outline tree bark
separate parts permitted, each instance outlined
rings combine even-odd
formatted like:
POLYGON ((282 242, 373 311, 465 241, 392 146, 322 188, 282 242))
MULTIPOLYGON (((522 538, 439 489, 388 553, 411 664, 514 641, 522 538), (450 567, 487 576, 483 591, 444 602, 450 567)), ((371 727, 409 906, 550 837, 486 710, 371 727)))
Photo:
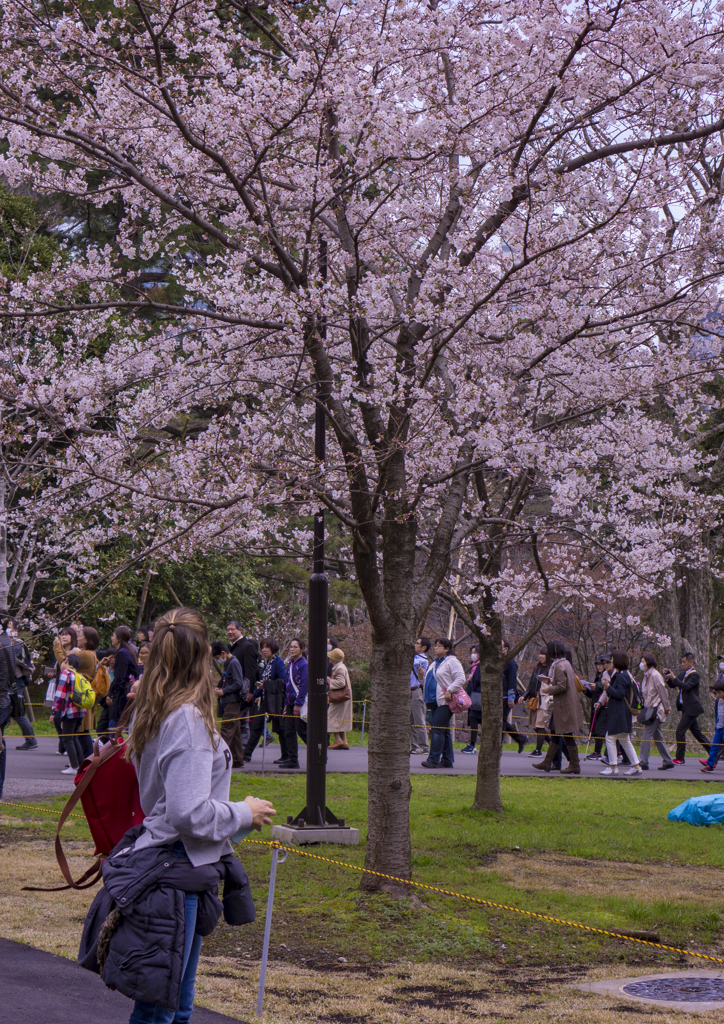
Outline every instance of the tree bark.
POLYGON ((8 611, 9 589, 8 585, 7 560, 7 537, 6 514, 6 499, 7 485, 4 478, 0 478, 0 611, 4 612, 8 611))
MULTIPOLYGON (((411 878, 411 846, 409 825, 410 771, 409 679, 414 653, 414 636, 409 630, 407 635, 380 637, 372 633, 370 724, 368 754, 368 835, 365 864, 368 869, 403 878, 411 878)), ((366 891, 404 892, 406 886, 370 875, 363 875, 360 887, 366 891)))
POLYGON ((500 785, 500 762, 502 743, 503 712, 502 705, 502 682, 503 660, 501 645, 501 623, 496 615, 487 624, 492 627, 490 634, 479 640, 481 675, 481 708, 480 745, 478 757, 476 790, 473 805, 474 809, 497 811, 502 809, 500 785))
POLYGON ((702 567, 686 567, 681 574, 682 585, 677 589, 678 595, 680 631, 683 639, 694 654, 702 682, 709 682, 711 614, 713 599, 713 581, 709 564, 702 567))

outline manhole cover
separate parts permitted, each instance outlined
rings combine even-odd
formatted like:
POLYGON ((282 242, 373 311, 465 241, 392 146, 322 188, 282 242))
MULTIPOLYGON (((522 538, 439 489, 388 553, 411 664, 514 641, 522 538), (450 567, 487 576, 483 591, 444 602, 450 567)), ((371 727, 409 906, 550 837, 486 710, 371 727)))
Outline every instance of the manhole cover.
POLYGON ((712 1002, 719 1001, 724 1002, 724 979, 703 977, 673 977, 668 979, 653 979, 630 983, 624 986, 623 991, 628 994, 650 999, 689 1002, 712 1002))

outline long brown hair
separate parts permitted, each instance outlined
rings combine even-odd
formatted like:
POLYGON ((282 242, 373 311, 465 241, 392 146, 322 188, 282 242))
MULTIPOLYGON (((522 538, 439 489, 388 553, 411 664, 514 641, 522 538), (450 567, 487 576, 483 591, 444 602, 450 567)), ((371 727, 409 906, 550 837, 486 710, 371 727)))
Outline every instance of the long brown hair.
POLYGON ((147 742, 157 735, 164 720, 173 712, 185 704, 194 704, 204 721, 213 744, 219 743, 216 726, 213 687, 211 677, 207 627, 201 615, 193 609, 179 608, 168 612, 157 621, 153 640, 133 705, 134 710, 132 727, 127 745, 127 754, 138 760, 147 742))

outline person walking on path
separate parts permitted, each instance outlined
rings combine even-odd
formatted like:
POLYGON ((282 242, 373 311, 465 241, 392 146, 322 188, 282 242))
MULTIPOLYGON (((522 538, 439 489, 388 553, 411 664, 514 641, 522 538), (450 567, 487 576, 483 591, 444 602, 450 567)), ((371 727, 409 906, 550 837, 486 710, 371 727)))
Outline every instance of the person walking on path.
POLYGON ((468 726, 470 730, 469 744, 462 749, 461 753, 468 754, 477 754, 476 744, 478 732, 482 722, 481 697, 481 683, 479 653, 478 645, 473 645, 471 649, 471 667, 467 677, 465 688, 471 699, 471 705, 467 713, 468 726))
POLYGON ((59 728, 65 744, 65 749, 70 762, 69 767, 63 769, 62 774, 76 774, 83 759, 83 752, 77 736, 86 710, 72 702, 75 679, 75 673, 80 671, 80 661, 78 655, 68 654, 63 660, 51 712, 56 728, 59 728))
POLYGON ((605 675, 608 680, 607 669, 608 665, 611 661, 611 653, 605 653, 598 656, 595 661, 596 672, 592 688, 586 695, 591 701, 591 723, 589 733, 590 737, 594 738, 594 751, 587 756, 586 760, 601 760, 607 727, 608 712, 603 681, 605 675))
POLYGON ((546 676, 548 659, 547 648, 540 648, 538 655, 538 660, 531 674, 527 690, 518 700, 518 704, 527 706, 529 713, 529 724, 536 734, 536 748, 529 755, 530 757, 543 756, 543 745, 547 737, 547 727, 550 721, 550 713, 542 708, 541 695, 542 677, 546 676))
MULTIPOLYGON (((174 609, 158 621, 156 635, 135 699, 128 748, 138 779, 141 806, 144 812, 144 830, 127 855, 130 860, 135 853, 155 847, 168 848, 169 859, 187 861, 189 871, 211 865, 233 851, 229 839, 243 830, 269 824, 275 812, 271 803, 249 797, 240 802, 230 800, 231 760, 229 749, 216 730, 206 626, 198 612, 186 608, 174 609)), ((191 1020, 196 976, 202 941, 198 927, 199 892, 189 891, 182 894, 186 926, 181 971, 180 1003, 176 1011, 159 1004, 136 1001, 128 1024, 166 1024, 191 1020)), ((133 972, 155 972, 149 955, 134 965, 133 972)))
POLYGON ((211 646, 212 656, 219 661, 222 672, 220 683, 215 689, 222 710, 221 735, 230 750, 232 757, 232 768, 242 768, 244 763, 244 737, 241 726, 246 724, 248 730, 248 720, 243 717, 242 704, 246 695, 245 688, 248 684, 243 676, 240 663, 230 652, 227 644, 216 640, 211 646))
POLYGON ((610 681, 604 683, 608 700, 608 722, 606 738, 606 747, 609 764, 598 774, 606 776, 618 775, 617 754, 617 741, 619 742, 631 765, 625 773, 628 776, 643 774, 632 740, 632 707, 635 696, 635 687, 629 671, 629 659, 627 653, 620 651, 613 651, 612 658, 614 673, 610 681))
POLYGON ((334 648, 328 654, 328 658, 333 667, 331 675, 327 680, 329 689, 328 698, 329 703, 328 712, 327 729, 329 733, 334 735, 335 741, 331 744, 330 749, 349 749, 346 733, 352 729, 353 721, 353 711, 351 682, 347 668, 344 662, 344 652, 338 648, 334 648))
MULTIPOLYGON (((518 664, 514 658, 507 661, 504 666, 502 679, 503 725, 503 743, 505 739, 505 733, 508 732, 512 741, 518 744, 518 753, 523 753, 527 740, 527 736, 519 732, 516 728, 513 716, 513 712, 516 705, 518 694, 517 688, 518 672, 518 664)), ((502 645, 503 656, 507 657, 510 647, 507 641, 503 640, 502 645)))
POLYGON ((432 717, 432 731, 429 756, 421 765, 426 768, 451 767, 454 763, 454 756, 450 725, 453 714, 449 706, 454 694, 465 686, 465 674, 461 664, 453 652, 451 639, 446 638, 438 638, 435 643, 434 652, 435 658, 427 674, 432 673, 436 687, 436 708, 432 717))
POLYGON ((720 670, 719 674, 710 691, 715 700, 714 718, 715 722, 715 731, 708 757, 699 761, 702 765, 701 771, 705 773, 713 772, 719 759, 724 751, 724 670, 720 670))
POLYGON ((415 641, 413 666, 410 677, 410 720, 411 728, 410 733, 412 754, 423 754, 429 751, 426 721, 426 707, 423 692, 424 683, 428 665, 428 655, 431 642, 428 637, 420 637, 415 641))
POLYGON ((671 770, 674 764, 665 742, 661 726, 671 711, 671 707, 666 687, 663 678, 657 669, 657 660, 651 652, 644 652, 639 667, 644 673, 642 685, 642 693, 644 709, 655 709, 655 714, 650 720, 645 722, 640 748, 639 760, 642 770, 649 770, 649 757, 652 740, 654 742, 663 760, 659 770, 671 770))
POLYGON ((4 624, 4 629, 0 637, 0 644, 8 651, 13 669, 14 691, 11 700, 11 715, 20 729, 24 741, 14 749, 25 751, 39 749, 33 727, 26 713, 25 704, 25 692, 32 679, 32 662, 28 648, 20 638, 17 631, 18 620, 11 617, 4 624))
POLYGON ((676 708, 682 712, 676 731, 677 744, 674 764, 685 765, 686 745, 686 734, 689 730, 709 754, 710 750, 709 741, 699 726, 697 718, 705 712, 700 700, 700 677, 694 666, 694 655, 690 652, 685 652, 681 659, 682 672, 676 677, 668 668, 664 669, 664 675, 667 686, 672 689, 678 689, 676 708))
MULTIPOLYGON (((268 715, 271 728, 279 734, 282 757, 284 759, 286 752, 282 717, 284 710, 286 682, 286 665, 278 653, 279 645, 275 639, 268 637, 261 640, 261 652, 263 660, 263 666, 260 683, 254 691, 253 697, 259 700, 258 709, 250 721, 250 733, 244 749, 244 761, 249 762, 264 730, 264 714, 268 715)), ((265 743, 271 742, 271 738, 265 738, 265 743)))
POLYGON ((547 675, 541 678, 541 692, 552 697, 552 735, 544 760, 532 765, 538 770, 549 772, 563 742, 565 742, 569 764, 560 774, 580 774, 580 766, 577 742, 574 734, 581 734, 584 728, 575 675, 572 665, 565 657, 563 645, 556 641, 550 641, 547 646, 547 657, 550 663, 547 675))
POLYGON ((15 686, 14 672, 11 674, 7 660, 3 656, 0 660, 0 799, 3 795, 6 767, 7 742, 4 736, 4 731, 11 718, 12 708, 12 696, 15 686))
POLYGON ((306 745, 307 737, 307 724, 301 717, 301 710, 307 696, 308 678, 308 664, 304 652, 304 646, 300 638, 296 637, 290 642, 288 651, 289 657, 286 680, 285 707, 283 719, 286 749, 286 755, 274 762, 282 768, 299 769, 298 750, 298 739, 301 738, 306 745))

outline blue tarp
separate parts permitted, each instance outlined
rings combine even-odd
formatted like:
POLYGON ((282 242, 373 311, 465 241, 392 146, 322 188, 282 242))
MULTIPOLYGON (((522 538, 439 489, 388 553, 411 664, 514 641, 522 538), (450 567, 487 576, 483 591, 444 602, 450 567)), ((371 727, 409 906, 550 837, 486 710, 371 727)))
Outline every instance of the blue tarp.
POLYGON ((695 825, 724 824, 724 793, 707 795, 691 798, 669 812, 668 819, 672 821, 683 821, 695 825))

